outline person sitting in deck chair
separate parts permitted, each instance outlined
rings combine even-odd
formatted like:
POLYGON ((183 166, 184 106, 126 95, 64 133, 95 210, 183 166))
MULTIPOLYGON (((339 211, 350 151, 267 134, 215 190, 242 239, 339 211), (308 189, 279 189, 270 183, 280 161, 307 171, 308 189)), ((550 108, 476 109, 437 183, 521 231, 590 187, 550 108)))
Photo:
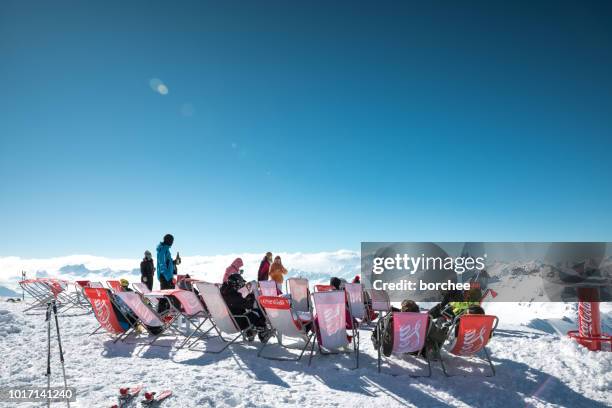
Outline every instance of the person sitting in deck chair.
MULTIPOLYGON (((393 335, 394 331, 393 322, 393 312, 413 312, 417 313, 420 312, 420 308, 413 300, 405 299, 401 304, 401 310, 394 307, 391 308, 391 313, 386 315, 382 323, 382 332, 381 337, 383 354, 388 357, 392 354, 393 346, 393 335)), ((373 332, 371 339, 376 350, 379 346, 378 341, 378 330, 379 326, 377 325, 373 332)))
MULTIPOLYGON (((448 337, 449 331, 454 319, 450 321, 442 317, 434 321, 430 331, 429 332, 426 343, 426 350, 436 347, 434 348, 440 349, 448 337)), ((455 337, 458 333, 459 323, 462 315, 484 315, 485 313, 484 309, 479 304, 472 304, 466 309, 462 310, 461 314, 457 316, 458 320, 455 329, 455 337)))
MULTIPOLYGON (((248 287, 241 274, 237 273, 230 275, 225 283, 221 286, 220 291, 222 296, 240 328, 244 329, 249 326, 249 322, 255 326, 260 341, 264 342, 268 340, 271 335, 271 331, 267 328, 265 319, 260 310, 255 308, 255 297, 251 290, 250 284, 248 287), (249 292, 245 297, 238 291, 246 286, 249 292)), ((247 340, 253 341, 256 332, 250 331, 247 334, 247 340)))

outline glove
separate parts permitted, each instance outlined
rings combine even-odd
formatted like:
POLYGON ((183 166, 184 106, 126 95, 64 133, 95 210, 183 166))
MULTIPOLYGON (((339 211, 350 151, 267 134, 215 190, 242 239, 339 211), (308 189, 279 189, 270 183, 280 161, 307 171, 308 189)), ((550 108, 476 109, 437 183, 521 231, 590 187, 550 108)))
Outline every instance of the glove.
POLYGON ((147 277, 145 276, 143 276, 142 279, 143 282, 147 282, 147 277))

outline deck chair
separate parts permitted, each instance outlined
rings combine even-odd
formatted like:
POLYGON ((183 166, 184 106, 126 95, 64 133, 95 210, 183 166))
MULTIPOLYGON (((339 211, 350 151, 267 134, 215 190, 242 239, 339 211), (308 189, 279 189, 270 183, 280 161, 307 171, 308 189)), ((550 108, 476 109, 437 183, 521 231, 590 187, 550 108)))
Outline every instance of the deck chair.
POLYGON ((214 325, 206 331, 202 331, 201 327, 209 320, 210 316, 197 296, 194 292, 181 289, 170 290, 164 291, 167 295, 176 298, 180 304, 181 310, 177 310, 173 302, 169 302, 171 307, 178 313, 188 322, 189 326, 193 326, 193 330, 177 348, 180 349, 186 345, 194 336, 205 337, 207 333, 216 328, 214 325), (195 320, 202 318, 203 320, 199 323, 195 320))
MULTIPOLYGON (((248 321, 248 326, 242 330, 231 313, 222 296, 219 287, 212 283, 200 282, 194 282, 194 287, 198 290, 203 301, 205 303, 211 317, 211 321, 216 328, 217 333, 221 340, 227 343, 221 349, 216 351, 205 349, 203 351, 209 353, 217 354, 222 352, 235 342, 241 337, 246 341, 246 336, 245 332, 254 328, 254 327, 246 315, 239 315, 235 317, 244 317, 248 321), (236 335, 229 341, 224 338, 222 333, 236 335)), ((202 339, 198 338, 188 346, 189 349, 193 349, 196 343, 202 339)))
POLYGON ((132 288, 138 293, 142 295, 145 295, 151 292, 146 284, 141 282, 135 282, 133 283, 132 284, 132 288))
POLYGON ((364 301, 363 288, 362 284, 358 283, 345 283, 344 288, 347 295, 347 299, 349 304, 349 311, 353 319, 358 319, 361 321, 367 320, 367 315, 364 301))
MULTIPOLYGON (((449 331, 448 345, 447 348, 448 352, 457 356, 469 357, 476 356, 480 351, 484 351, 485 361, 489 364, 492 374, 487 376, 495 376, 495 370, 486 347, 498 324, 499 320, 496 316, 486 315, 464 315, 456 317, 449 331)), ((446 376, 451 376, 447 371, 443 360, 440 354, 440 362, 446 376)))
POLYGON ((109 288, 114 292, 122 292, 124 291, 120 283, 120 281, 116 280, 108 280, 106 282, 109 288))
POLYGON ((332 285, 318 284, 314 286, 316 292, 331 291, 335 289, 332 285))
MULTIPOLYGON (((155 342, 164 334, 168 331, 173 331, 177 334, 181 334, 176 325, 176 320, 179 315, 171 313, 172 308, 166 313, 161 315, 148 304, 145 301, 142 296, 134 292, 123 291, 113 293, 125 303, 125 304, 145 327, 155 327, 160 329, 158 334, 150 334, 154 337, 147 345, 156 345, 155 342), (165 316, 171 316, 167 320, 165 316)), ((124 335, 123 341, 135 332, 136 323, 129 332, 124 335)))
POLYGON ((96 288, 86 287, 84 290, 84 294, 90 303, 94 314, 100 326, 93 332, 89 335, 93 335, 101 329, 104 329, 111 337, 116 342, 121 339, 131 328, 125 328, 119 323, 119 319, 115 311, 108 289, 102 288, 96 288))
POLYGON ((278 290, 276 282, 272 280, 267 280, 269 281, 260 281, 258 282, 259 292, 261 296, 278 296, 279 291, 278 290))
MULTIPOLYGON (((320 339, 315 336, 321 354, 338 354, 340 349, 350 344, 347 336, 346 321, 346 296, 344 291, 334 290, 336 291, 318 292, 312 293, 314 306, 316 311, 316 317, 314 321, 315 329, 319 333, 320 339), (323 349, 329 350, 326 353, 323 349)), ((353 324, 353 329, 351 330, 353 347, 353 351, 356 361, 356 369, 359 365, 359 332, 353 324)), ((313 341, 309 361, 309 366, 311 363, 314 349, 315 341, 313 341)))
MULTIPOLYGON (((393 320, 393 340, 392 353, 397 354, 413 353, 418 352, 417 357, 421 356, 424 348, 430 325, 430 319, 428 313, 406 312, 393 312, 392 318, 393 320)), ((382 353, 382 340, 381 333, 383 327, 379 325, 378 336, 378 372, 381 373, 382 353)), ((425 357, 428 367, 428 373, 421 377, 430 377, 432 372, 429 358, 425 357)))
POLYGON ((291 298, 291 308, 296 311, 306 312, 310 312, 311 309, 310 304, 310 298, 309 283, 307 279, 303 278, 291 278, 286 280, 286 291, 290 294, 291 298))
POLYGON ((267 317, 279 345, 285 347, 282 343, 282 336, 299 339, 305 343, 298 357, 296 358, 266 356, 262 354, 264 349, 267 345, 268 341, 264 342, 258 352, 258 357, 262 357, 267 359, 283 361, 299 361, 310 343, 315 332, 308 333, 305 328, 305 322, 298 318, 294 317, 291 310, 289 299, 277 296, 259 296, 259 303, 265 311, 267 317))
POLYGON ((33 302, 24 311, 24 313, 31 310, 40 309, 47 309, 47 303, 56 298, 46 283, 39 279, 27 279, 19 282, 20 287, 24 290, 25 294, 26 293, 33 298, 33 302))

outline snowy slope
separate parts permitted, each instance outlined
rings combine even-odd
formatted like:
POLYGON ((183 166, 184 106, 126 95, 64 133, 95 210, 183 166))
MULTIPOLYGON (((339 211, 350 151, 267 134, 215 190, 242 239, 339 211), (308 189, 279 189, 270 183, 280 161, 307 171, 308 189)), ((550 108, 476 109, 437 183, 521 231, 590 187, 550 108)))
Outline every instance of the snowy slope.
MULTIPOLYGON (((492 378, 483 377, 476 373, 470 376, 445 378, 437 363, 433 363, 434 371, 432 378, 413 379, 407 374, 420 368, 394 358, 392 366, 386 364, 382 374, 376 372, 376 354, 372 348, 368 329, 361 330, 362 345, 361 368, 352 371, 353 361, 347 356, 315 356, 312 367, 308 367, 307 360, 298 363, 270 361, 256 357, 257 341, 250 346, 238 345, 220 355, 184 350, 176 352, 168 348, 121 344, 114 344, 104 335, 87 336, 98 326, 93 315, 65 316, 60 318, 69 384, 78 388, 78 407, 111 406, 119 386, 143 383, 155 391, 170 387, 176 395, 163 404, 168 407, 225 406, 251 407, 302 406, 332 407, 340 405, 362 407, 382 406, 455 407, 557 406, 570 407, 609 407, 612 400, 612 353, 590 352, 557 334, 548 321, 550 317, 571 319, 575 312, 569 304, 523 304, 499 303, 488 306, 491 313, 499 314, 501 321, 499 332, 489 344, 498 375, 492 378)), ((4 357, 0 363, 0 386, 45 385, 46 330, 43 316, 24 316, 21 311, 24 305, 0 303, 0 352, 4 357)), ((448 365, 457 372, 473 367, 475 363, 448 357, 448 365)), ((56 349, 52 371, 55 384, 62 385, 56 349)), ((603 304, 603 312, 609 315, 612 310, 611 304, 603 304)), ((218 347, 218 342, 210 340, 210 347, 218 347)))

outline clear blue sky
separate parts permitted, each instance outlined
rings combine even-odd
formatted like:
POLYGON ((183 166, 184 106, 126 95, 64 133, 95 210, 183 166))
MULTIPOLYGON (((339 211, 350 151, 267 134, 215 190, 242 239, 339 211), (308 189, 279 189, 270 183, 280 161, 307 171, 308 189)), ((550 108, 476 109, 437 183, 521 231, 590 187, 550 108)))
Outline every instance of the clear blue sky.
POLYGON ((359 248, 360 241, 569 240, 612 240, 612 3, 575 1, 501 2, 275 2, 131 2, 1 1, 0 12, 0 255, 44 256, 80 253, 132 257, 154 247, 166 231, 176 234, 175 247, 185 255, 256 251, 312 251, 359 248), (164 96, 150 88, 152 78, 160 78, 170 91, 164 96))

